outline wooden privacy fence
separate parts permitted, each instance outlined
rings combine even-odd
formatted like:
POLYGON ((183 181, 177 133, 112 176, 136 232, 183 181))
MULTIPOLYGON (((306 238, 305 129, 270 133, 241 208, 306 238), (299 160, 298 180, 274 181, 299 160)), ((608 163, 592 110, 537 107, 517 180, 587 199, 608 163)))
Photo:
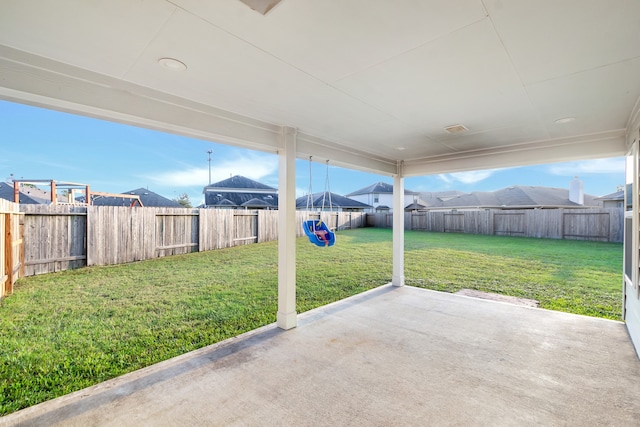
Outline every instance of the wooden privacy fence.
POLYGON ((11 293, 14 285, 18 278, 24 276, 23 227, 23 214, 19 212, 19 205, 0 199, 0 298, 11 293))
MULTIPOLYGON (((603 209, 561 209, 490 210, 458 211, 434 211, 405 213, 405 229, 441 232, 454 232, 472 234, 520 236, 527 237, 622 242, 623 226, 623 212, 621 208, 603 209)), ((377 227, 392 227, 392 214, 385 213, 368 214, 367 225, 377 227)))
MULTIPOLYGON (((83 207, 65 206, 21 205, 24 214, 25 276, 34 275, 94 265, 112 265, 192 252, 212 250, 247 244, 277 240, 278 228, 278 211, 254 211, 205 209, 118 207, 96 206, 83 207)), ((323 212, 321 217, 332 229, 340 230, 365 226, 365 213, 323 212)), ((299 223, 306 219, 319 217, 319 213, 297 211, 296 216, 299 223)), ((304 236, 301 226, 296 229, 298 237, 304 236)))

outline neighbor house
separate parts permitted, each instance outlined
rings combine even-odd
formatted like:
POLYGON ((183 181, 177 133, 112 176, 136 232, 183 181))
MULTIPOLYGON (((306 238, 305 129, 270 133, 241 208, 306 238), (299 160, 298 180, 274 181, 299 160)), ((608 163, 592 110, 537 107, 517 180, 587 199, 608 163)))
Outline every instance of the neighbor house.
MULTIPOLYGON (((365 212, 392 212, 393 200, 393 185, 383 182, 379 182, 350 193, 345 196, 349 198, 371 206, 365 212)), ((404 207, 417 203, 422 204, 419 199, 420 193, 404 189, 404 207)))
POLYGON ((596 198, 602 202, 604 208, 623 208, 624 204, 624 190, 621 190, 596 198))
MULTIPOLYGON (((50 193, 33 186, 22 184, 19 185, 19 204, 51 204, 51 197, 50 193)), ((0 198, 13 202, 14 202, 14 183, 0 182, 0 198)))
POLYGON ((333 193, 321 192, 311 194, 311 199, 307 194, 296 199, 296 209, 301 210, 314 210, 318 211, 322 210, 326 211, 343 212, 365 212, 366 208, 371 210, 372 206, 350 198, 333 193))
POLYGON ((571 192, 567 189, 536 186, 511 186, 496 191, 488 192, 474 192, 458 195, 446 200, 435 198, 429 198, 425 210, 446 209, 466 210, 485 209, 530 209, 553 208, 602 208, 603 204, 600 198, 579 192, 572 196, 571 192))
POLYGON ((203 207, 208 208, 239 209, 278 209, 278 191, 277 189, 245 177, 237 175, 204 187, 205 202, 203 207))
POLYGON ((142 188, 136 189, 121 193, 121 194, 129 196, 139 196, 136 198, 126 197, 91 195, 92 205, 97 206, 124 206, 128 207, 132 206, 141 205, 144 207, 163 207, 182 208, 183 206, 177 202, 164 197, 148 189, 142 188), (140 204, 135 201, 139 200, 140 204))

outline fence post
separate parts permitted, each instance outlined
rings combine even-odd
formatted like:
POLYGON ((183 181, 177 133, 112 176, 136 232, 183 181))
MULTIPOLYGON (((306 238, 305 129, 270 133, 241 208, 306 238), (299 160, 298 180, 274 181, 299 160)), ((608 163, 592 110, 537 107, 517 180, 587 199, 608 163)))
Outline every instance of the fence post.
MULTIPOLYGON (((88 202, 86 209, 85 225, 84 242, 84 250, 85 262, 85 266, 89 266, 89 238, 90 224, 89 226, 90 221, 91 209, 90 209, 92 205, 88 202)), ((91 200, 87 198, 88 201, 91 200)), ((86 196, 89 197, 89 194, 86 196)))
POLYGON ((198 212, 198 252, 202 252, 203 250, 203 242, 205 237, 204 234, 204 228, 203 224, 204 220, 203 210, 205 209, 200 208, 198 212))
POLYGON ((19 258, 20 266, 19 273, 18 277, 25 277, 25 250, 24 229, 25 215, 22 214, 18 216, 19 224, 19 235, 20 245, 19 258))
POLYGON ((7 295, 11 294, 13 291, 13 270, 13 243, 12 220, 13 214, 9 213, 5 215, 5 271, 7 278, 5 285, 4 294, 7 295))

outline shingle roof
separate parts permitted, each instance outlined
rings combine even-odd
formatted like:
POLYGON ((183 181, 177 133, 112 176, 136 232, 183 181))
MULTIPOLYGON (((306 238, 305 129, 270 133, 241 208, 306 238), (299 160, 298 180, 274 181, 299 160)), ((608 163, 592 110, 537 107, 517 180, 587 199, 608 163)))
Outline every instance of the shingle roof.
POLYGON ((597 198, 599 200, 607 200, 620 201, 624 200, 624 190, 621 190, 616 192, 605 195, 597 198))
POLYGON ((218 201, 217 206, 226 206, 228 207, 237 206, 236 204, 231 201, 227 199, 223 199, 219 202, 218 201))
MULTIPOLYGON (((318 209, 322 207, 323 203, 323 195, 325 199, 324 204, 325 209, 329 208, 329 193, 331 197, 331 206, 335 208, 363 209, 372 207, 370 205, 333 193, 318 192, 312 194, 313 205, 314 209, 318 209)), ((307 202, 308 196, 306 195, 296 199, 296 208, 303 209, 307 207, 307 202)))
POLYGON ((261 200, 267 205, 274 208, 278 206, 278 197, 276 193, 269 194, 261 193, 247 193, 225 192, 218 192, 214 193, 208 192, 205 195, 205 204, 208 206, 240 206, 252 200, 261 200))
MULTIPOLYGON (((122 192, 122 194, 138 195, 144 207, 172 207, 181 208, 183 206, 176 202, 147 189, 143 188, 138 188, 138 189, 122 192)), ((95 206, 131 206, 133 199, 118 197, 99 197, 92 198, 92 204, 95 206)))
MULTIPOLYGON (((44 198, 29 194, 32 188, 21 185, 20 188, 19 200, 21 204, 49 204, 51 203, 50 199, 44 198)), ((5 182, 0 182, 0 198, 13 202, 14 200, 14 186, 5 182)), ((40 195, 44 191, 37 189, 32 189, 36 192, 40 195)))
POLYGON ((277 189, 253 180, 239 175, 237 175, 227 179, 205 186, 205 193, 209 189, 220 189, 218 188, 227 189, 259 189, 277 191, 277 189))
POLYGON ((416 203, 415 202, 405 206, 405 210, 421 210, 426 208, 428 206, 422 205, 424 204, 416 203))
POLYGON ((255 207, 268 207, 277 208, 278 204, 278 198, 277 189, 242 176, 237 175, 232 177, 204 187, 203 193, 205 194, 205 205, 209 206, 218 207, 243 206, 248 207, 247 203, 253 200, 250 204, 255 207), (260 200, 259 204, 254 200, 260 200))
POLYGON ((584 204, 580 205, 569 200, 569 190, 558 188, 530 186, 512 186, 492 192, 476 192, 464 194, 442 202, 439 207, 502 207, 561 206, 571 207, 584 206, 599 206, 602 204, 592 195, 584 194, 584 204))
MULTIPOLYGON (((383 182, 379 182, 363 188, 350 193, 345 196, 350 197, 358 195, 378 193, 377 194, 393 194, 393 185, 383 182)), ((405 195, 419 194, 413 191, 405 189, 405 195)))
POLYGON ((466 194, 457 190, 448 190, 450 191, 432 192, 419 192, 420 201, 426 203, 426 207, 442 207, 444 202, 453 198, 466 194))
POLYGON ((241 205, 242 207, 251 208, 256 208, 273 207, 273 205, 262 199, 257 198, 253 198, 245 202, 241 205))

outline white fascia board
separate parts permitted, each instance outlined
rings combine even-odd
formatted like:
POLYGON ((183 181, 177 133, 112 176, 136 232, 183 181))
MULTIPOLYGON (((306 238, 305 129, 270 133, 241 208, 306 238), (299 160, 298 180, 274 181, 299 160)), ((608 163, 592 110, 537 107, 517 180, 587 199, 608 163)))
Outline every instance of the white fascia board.
POLYGON ((476 170, 511 167, 569 161, 594 159, 619 156, 623 156, 627 151, 625 140, 625 129, 600 133, 560 139, 540 141, 497 148, 456 153, 451 155, 439 156, 404 162, 404 176, 415 176, 476 170))
POLYGON ((640 98, 638 98, 630 116, 626 129, 626 143, 628 148, 630 149, 633 143, 640 138, 640 98))
POLYGON ((377 156, 336 143, 304 133, 299 131, 297 135, 297 157, 308 159, 310 155, 314 161, 324 162, 328 159, 331 165, 338 166, 390 176, 396 175, 398 170, 396 161, 387 159, 377 156))
POLYGON ((215 142, 275 153, 279 149, 281 127, 158 91, 90 71, 71 66, 0 45, 0 99, 128 124, 215 142))

